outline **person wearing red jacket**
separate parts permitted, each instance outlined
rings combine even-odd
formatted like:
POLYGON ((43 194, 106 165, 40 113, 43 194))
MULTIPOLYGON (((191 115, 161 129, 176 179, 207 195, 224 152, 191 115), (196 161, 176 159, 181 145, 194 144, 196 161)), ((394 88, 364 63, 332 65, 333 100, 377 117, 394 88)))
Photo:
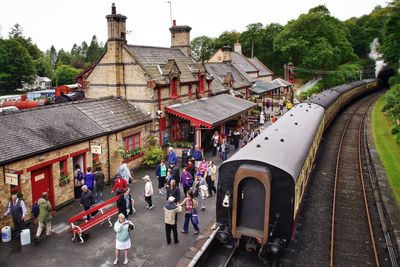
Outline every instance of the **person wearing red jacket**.
POLYGON ((127 182, 122 176, 118 174, 116 177, 113 188, 112 189, 111 193, 114 193, 115 190, 119 196, 128 186, 127 182))

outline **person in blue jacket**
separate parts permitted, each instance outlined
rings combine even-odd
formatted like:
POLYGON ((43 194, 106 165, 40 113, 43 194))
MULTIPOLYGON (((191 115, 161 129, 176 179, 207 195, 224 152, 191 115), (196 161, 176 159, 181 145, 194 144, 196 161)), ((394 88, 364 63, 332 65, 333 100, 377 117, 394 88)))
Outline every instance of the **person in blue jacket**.
POLYGON ((202 152, 199 146, 200 145, 195 145, 195 149, 192 153, 192 155, 191 155, 195 162, 195 167, 199 167, 200 163, 202 162, 203 156, 202 152))
POLYGON ((173 147, 169 147, 168 149, 167 160, 168 164, 171 165, 176 165, 177 161, 177 156, 174 150, 173 151, 173 147))
POLYGON ((92 171, 92 168, 90 167, 87 168, 87 173, 85 175, 85 180, 84 178, 85 184, 89 190, 93 192, 94 186, 94 174, 90 171, 92 171))

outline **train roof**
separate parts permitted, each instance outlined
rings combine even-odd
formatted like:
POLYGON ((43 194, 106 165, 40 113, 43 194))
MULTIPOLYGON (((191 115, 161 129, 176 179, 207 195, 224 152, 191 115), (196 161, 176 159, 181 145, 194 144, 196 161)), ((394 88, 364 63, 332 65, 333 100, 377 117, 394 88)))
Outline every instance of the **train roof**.
POLYGON ((300 103, 287 112, 273 124, 266 129, 262 131, 260 135, 244 147, 237 152, 229 159, 222 164, 221 167, 232 162, 244 160, 249 161, 256 161, 274 166, 286 172, 296 180, 300 172, 313 141, 324 114, 324 108, 314 103, 300 103))
POLYGON ((317 104, 325 108, 326 109, 331 105, 340 97, 341 93, 335 90, 333 90, 329 89, 314 95, 307 100, 308 103, 312 103, 317 104))
POLYGON ((366 83, 366 81, 364 80, 354 82, 345 84, 331 88, 331 90, 335 90, 341 93, 346 93, 348 91, 352 90, 354 87, 359 86, 366 83))

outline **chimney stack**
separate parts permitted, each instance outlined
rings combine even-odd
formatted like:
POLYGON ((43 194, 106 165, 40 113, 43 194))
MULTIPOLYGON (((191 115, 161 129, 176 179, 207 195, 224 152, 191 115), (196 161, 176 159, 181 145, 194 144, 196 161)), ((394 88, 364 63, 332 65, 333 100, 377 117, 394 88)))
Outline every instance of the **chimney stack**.
POLYGON ((190 33, 190 32, 192 28, 186 25, 178 26, 176 26, 176 20, 173 20, 173 23, 171 28, 169 28, 169 29, 171 33, 171 48, 177 48, 181 49, 184 54, 188 56, 191 52, 190 33))
POLYGON ((108 25, 108 42, 113 41, 121 41, 125 43, 126 43, 126 21, 127 17, 120 14, 116 14, 116 8, 115 3, 112 3, 111 14, 106 16, 107 21, 108 25))
POLYGON ((223 53, 223 62, 232 62, 231 55, 231 48, 230 46, 226 44, 222 49, 223 53))
POLYGON ((234 45, 234 52, 241 54, 242 54, 242 47, 238 40, 237 41, 234 45))

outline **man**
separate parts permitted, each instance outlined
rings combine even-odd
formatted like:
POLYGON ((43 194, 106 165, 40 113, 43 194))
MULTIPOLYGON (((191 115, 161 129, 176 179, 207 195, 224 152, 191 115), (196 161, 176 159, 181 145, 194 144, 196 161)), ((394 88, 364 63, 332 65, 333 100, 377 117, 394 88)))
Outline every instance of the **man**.
POLYGON ((172 165, 171 168, 172 166, 171 173, 172 179, 176 181, 178 187, 179 187, 180 179, 180 174, 179 167, 176 165, 172 165))
MULTIPOLYGON (((83 207, 85 211, 89 210, 94 203, 94 200, 92 192, 89 190, 88 189, 87 185, 83 185, 85 186, 82 186, 82 192, 80 201, 80 205, 83 206, 83 207)), ((87 215, 87 220, 90 220, 90 214, 87 215)))
POLYGON ((104 183, 105 177, 100 166, 98 167, 97 167, 96 171, 94 174, 95 185, 96 191, 96 202, 104 201, 103 199, 104 183))
POLYGON ((40 209, 38 217, 38 227, 37 232, 35 238, 35 243, 38 243, 39 239, 44 228, 46 228, 46 238, 50 237, 51 233, 51 226, 52 214, 51 216, 52 207, 50 202, 48 199, 48 194, 47 192, 43 192, 41 197, 38 201, 39 209, 40 209))
POLYGON ((177 161, 177 156, 174 150, 173 151, 173 147, 170 147, 168 148, 167 161, 170 166, 172 165, 176 165, 177 161))
POLYGON ((179 243, 178 236, 176 220, 177 218, 177 214, 181 212, 183 208, 179 205, 175 204, 175 198, 172 196, 170 196, 164 208, 165 225, 166 233, 167 244, 170 245, 171 241, 171 230, 173 231, 174 243, 177 244, 179 243))
POLYGON ((25 228, 24 220, 27 212, 25 204, 23 200, 18 198, 17 194, 13 193, 11 197, 11 201, 9 203, 7 210, 4 215, 4 217, 8 215, 8 214, 12 214, 11 215, 16 233, 17 233, 17 237, 19 236, 21 231, 25 228))
POLYGON ((197 167, 198 168, 203 158, 202 151, 200 149, 199 145, 195 145, 195 151, 194 149, 193 154, 192 156, 195 162, 195 167, 197 167))
POLYGON ((92 173, 92 169, 93 168, 89 167, 87 168, 87 172, 85 176, 85 184, 88 188, 89 190, 93 192, 94 190, 94 174, 92 173))

